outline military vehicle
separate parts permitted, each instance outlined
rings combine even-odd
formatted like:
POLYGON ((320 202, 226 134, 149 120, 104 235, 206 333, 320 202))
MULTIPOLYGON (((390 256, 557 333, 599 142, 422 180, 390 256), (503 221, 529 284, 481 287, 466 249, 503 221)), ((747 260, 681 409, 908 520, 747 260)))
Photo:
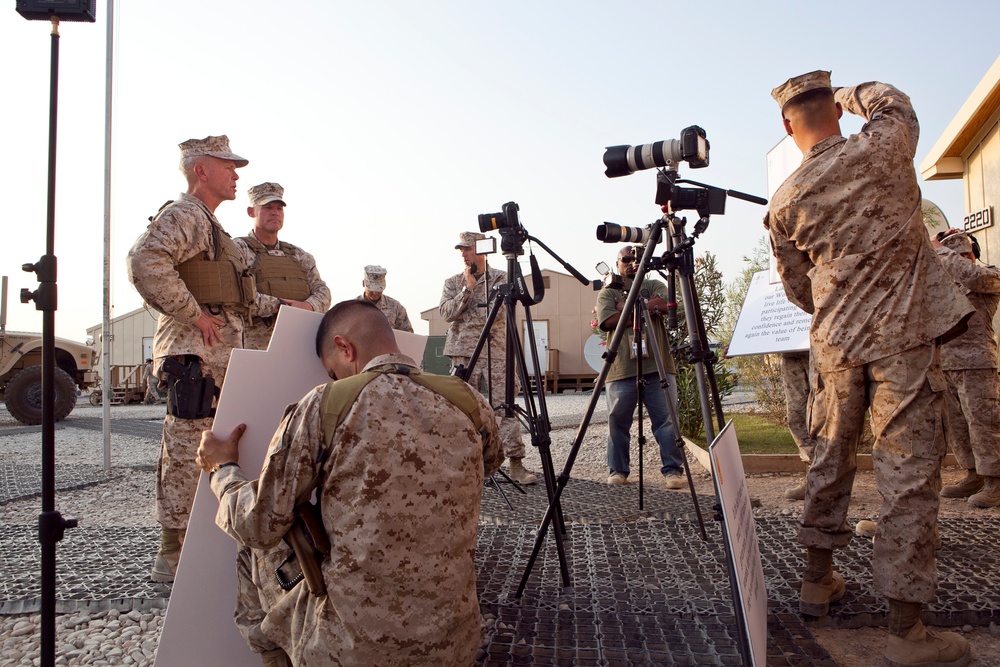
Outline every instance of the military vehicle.
MULTIPOLYGON (((0 317, 0 393, 8 410, 14 418, 27 425, 41 424, 42 370, 41 364, 42 334, 6 331, 6 289, 3 289, 0 317)), ((98 375, 93 367, 96 359, 95 351, 91 346, 60 338, 55 338, 55 363, 54 376, 55 392, 54 417, 57 422, 63 419, 73 410, 77 399, 78 391, 88 389, 98 383, 98 375)))

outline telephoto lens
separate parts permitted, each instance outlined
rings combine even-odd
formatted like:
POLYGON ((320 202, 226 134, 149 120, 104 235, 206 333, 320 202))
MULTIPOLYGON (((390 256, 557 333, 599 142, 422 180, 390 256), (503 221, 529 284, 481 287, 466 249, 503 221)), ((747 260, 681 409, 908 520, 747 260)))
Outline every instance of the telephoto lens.
POLYGON ((611 222, 606 222, 597 227, 596 234, 598 240, 605 243, 616 243, 621 242, 630 243, 643 244, 648 240, 651 229, 648 227, 643 228, 622 226, 611 222))

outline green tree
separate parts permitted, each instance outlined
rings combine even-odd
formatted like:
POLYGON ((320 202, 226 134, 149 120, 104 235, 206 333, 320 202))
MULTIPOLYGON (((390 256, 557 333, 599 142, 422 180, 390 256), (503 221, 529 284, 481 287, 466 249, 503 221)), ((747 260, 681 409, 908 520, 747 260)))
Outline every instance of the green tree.
MULTIPOLYGON (((756 408, 764 417, 777 424, 787 425, 784 389, 781 377, 781 359, 778 353, 735 357, 728 360, 738 377, 740 385, 752 389, 756 408)), ((770 246, 766 233, 760 239, 749 255, 744 257, 744 266, 741 272, 726 288, 726 310, 720 329, 720 335, 728 347, 753 276, 757 272, 768 269, 770 256, 770 246)))
MULTIPOLYGON (((703 434, 704 426, 694 364, 690 360, 691 344, 682 305, 678 305, 678 328, 670 332, 671 347, 676 361, 680 428, 682 434, 696 439, 703 434)), ((720 328, 726 316, 727 304, 725 285, 714 254, 708 252, 695 259, 694 281, 706 334, 710 342, 718 340, 720 328)), ((720 360, 714 366, 720 401, 733 392, 736 385, 736 378, 730 370, 726 361, 720 360)), ((709 399, 714 414, 715 406, 710 394, 709 399)), ((679 302, 682 294, 678 294, 679 302)))

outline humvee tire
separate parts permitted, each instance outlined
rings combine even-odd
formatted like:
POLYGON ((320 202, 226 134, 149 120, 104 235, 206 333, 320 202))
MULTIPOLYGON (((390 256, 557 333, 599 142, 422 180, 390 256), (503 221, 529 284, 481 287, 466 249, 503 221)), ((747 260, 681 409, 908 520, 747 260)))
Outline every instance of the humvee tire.
MULTIPOLYGON (((8 382, 5 392, 5 405, 14 418, 27 425, 39 425, 42 420, 42 369, 40 364, 23 369, 8 382)), ((54 404, 54 421, 62 421, 73 409, 76 402, 76 386, 70 375, 57 367, 54 371, 55 399, 54 404)))

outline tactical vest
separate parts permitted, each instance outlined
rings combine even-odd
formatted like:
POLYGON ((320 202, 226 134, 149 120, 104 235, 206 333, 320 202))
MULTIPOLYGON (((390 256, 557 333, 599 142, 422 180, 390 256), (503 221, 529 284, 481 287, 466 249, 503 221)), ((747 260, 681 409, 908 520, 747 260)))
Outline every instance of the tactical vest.
POLYGON ((293 255, 293 246, 279 241, 277 248, 284 254, 276 255, 270 254, 269 249, 253 236, 241 237, 254 252, 256 257, 251 268, 255 275, 257 290, 261 293, 280 298, 305 301, 311 294, 306 270, 293 255))
POLYGON ((175 267, 187 288, 201 306, 227 306, 248 315, 254 303, 257 290, 252 273, 248 270, 238 249, 231 237, 216 223, 210 222, 212 230, 214 259, 210 259, 208 252, 204 251, 180 264, 175 267))

